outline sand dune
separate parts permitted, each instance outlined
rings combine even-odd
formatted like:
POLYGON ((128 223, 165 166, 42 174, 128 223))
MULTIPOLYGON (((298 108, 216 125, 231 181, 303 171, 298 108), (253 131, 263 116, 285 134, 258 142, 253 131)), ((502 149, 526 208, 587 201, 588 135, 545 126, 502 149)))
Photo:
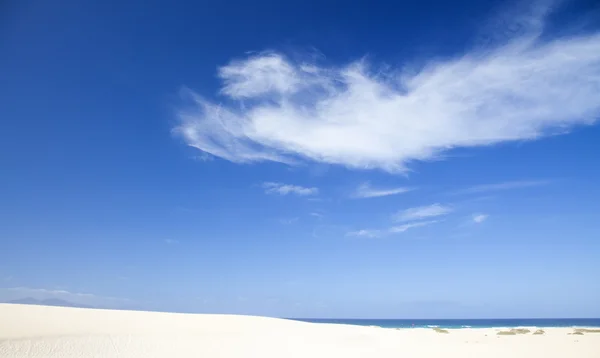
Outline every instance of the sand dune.
POLYGON ((358 357, 463 358, 470 357, 535 358, 600 358, 600 334, 568 335, 574 330, 565 328, 547 328, 544 335, 497 336, 497 329, 471 329, 451 330, 449 334, 438 333, 429 329, 406 329, 398 330, 369 327, 308 323, 261 317, 225 315, 202 315, 85 309, 9 304, 0 304, 0 357, 137 357, 141 358, 162 357, 249 357, 272 358, 297 357, 326 358, 340 357, 349 358, 358 357))

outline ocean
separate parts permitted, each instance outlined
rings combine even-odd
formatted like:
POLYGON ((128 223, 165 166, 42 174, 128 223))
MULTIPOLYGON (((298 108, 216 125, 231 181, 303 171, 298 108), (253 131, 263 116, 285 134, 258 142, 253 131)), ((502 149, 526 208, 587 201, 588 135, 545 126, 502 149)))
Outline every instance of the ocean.
POLYGON ((600 327, 600 318, 550 319, 294 319, 293 320, 316 323, 323 323, 344 324, 366 326, 376 326, 384 328, 430 328, 434 327, 447 328, 485 328, 508 327, 572 327, 576 326, 593 327, 600 327))

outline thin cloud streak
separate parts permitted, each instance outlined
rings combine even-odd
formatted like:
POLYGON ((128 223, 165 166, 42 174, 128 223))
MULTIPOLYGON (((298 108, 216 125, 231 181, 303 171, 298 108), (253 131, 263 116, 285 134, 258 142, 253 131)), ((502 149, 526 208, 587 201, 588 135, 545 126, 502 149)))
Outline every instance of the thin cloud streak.
POLYGON ((310 187, 305 187, 280 183, 270 182, 265 182, 262 186, 267 194, 273 194, 284 195, 293 194, 301 196, 307 196, 314 195, 318 194, 318 188, 310 187))
POLYGON ((414 190, 414 188, 405 187, 387 188, 373 188, 368 181, 360 185, 354 192, 351 196, 351 198, 359 199, 381 197, 402 194, 414 190))
POLYGON ((354 236, 363 237, 374 238, 383 236, 385 233, 385 231, 370 229, 361 229, 363 230, 352 231, 347 233, 346 236, 354 236))
POLYGON ((510 181, 498 183, 478 185, 456 191, 452 193, 456 195, 463 194, 478 194, 490 192, 525 188, 541 186, 550 184, 552 182, 549 180, 530 180, 528 181, 510 181))
POLYGON ((432 220, 428 221, 425 221, 409 223, 397 226, 395 226, 389 229, 390 234, 391 233, 401 233, 413 228, 421 227, 426 226, 437 223, 440 221, 438 220, 432 220))
POLYGON ((429 63, 416 73, 405 71, 402 64, 381 69, 371 65, 364 59, 338 66, 323 66, 318 63, 296 62, 277 52, 267 52, 232 61, 219 69, 218 75, 222 82, 220 93, 227 98, 223 103, 213 102, 191 90, 183 90, 191 106, 177 111, 179 123, 173 131, 189 145, 213 156, 237 163, 249 163, 269 161, 293 164, 307 161, 339 165, 355 169, 379 169, 390 172, 406 172, 410 162, 438 159, 453 148, 473 148, 508 142, 538 139, 547 136, 565 133, 575 126, 595 124, 600 116, 600 32, 557 38, 542 37, 550 6, 538 1, 523 15, 506 17, 505 28, 495 28, 500 35, 494 44, 472 50, 457 57, 429 63))
POLYGON ((439 220, 431 220, 425 221, 413 222, 401 225, 391 227, 384 230, 370 229, 365 229, 354 231, 348 232, 345 236, 356 236, 361 237, 374 238, 381 237, 394 234, 404 233, 410 229, 431 225, 439 222, 439 220))
POLYGON ((403 210, 397 213, 393 216, 394 220, 400 222, 404 222, 418 220, 446 215, 453 212, 453 208, 449 206, 445 206, 437 203, 431 205, 425 206, 416 207, 403 210))
POLYGON ((70 295, 80 297, 96 297, 96 295, 87 293, 76 293, 65 290, 55 289, 52 290, 50 289, 32 288, 22 287, 10 287, 5 289, 9 291, 14 291, 28 293, 38 293, 52 295, 70 295))

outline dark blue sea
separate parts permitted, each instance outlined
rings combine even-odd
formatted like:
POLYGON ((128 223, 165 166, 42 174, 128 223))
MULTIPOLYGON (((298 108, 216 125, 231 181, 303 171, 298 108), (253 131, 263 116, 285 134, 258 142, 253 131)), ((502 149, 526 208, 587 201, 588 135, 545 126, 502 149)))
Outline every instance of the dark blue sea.
POLYGON ((366 326, 378 326, 384 328, 425 328, 429 327, 452 328, 484 328, 507 327, 572 327, 576 326, 595 327, 600 327, 600 318, 577 318, 575 319, 293 319, 300 321, 316 323, 323 323, 344 324, 366 326))

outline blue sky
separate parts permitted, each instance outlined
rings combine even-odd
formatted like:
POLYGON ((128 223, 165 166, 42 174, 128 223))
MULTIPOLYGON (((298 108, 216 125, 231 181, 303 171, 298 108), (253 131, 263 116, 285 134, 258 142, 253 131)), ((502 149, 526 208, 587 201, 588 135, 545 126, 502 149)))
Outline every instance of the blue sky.
POLYGON ((0 45, 0 161, 0 301, 21 297, 58 298, 96 306, 170 311, 235 313, 295 317, 444 318, 513 317, 600 317, 600 224, 600 128, 595 125, 600 115, 600 9, 595 1, 529 2, 473 1, 366 2, 104 1, 64 1, 59 4, 34 0, 3 3, 0 45))

